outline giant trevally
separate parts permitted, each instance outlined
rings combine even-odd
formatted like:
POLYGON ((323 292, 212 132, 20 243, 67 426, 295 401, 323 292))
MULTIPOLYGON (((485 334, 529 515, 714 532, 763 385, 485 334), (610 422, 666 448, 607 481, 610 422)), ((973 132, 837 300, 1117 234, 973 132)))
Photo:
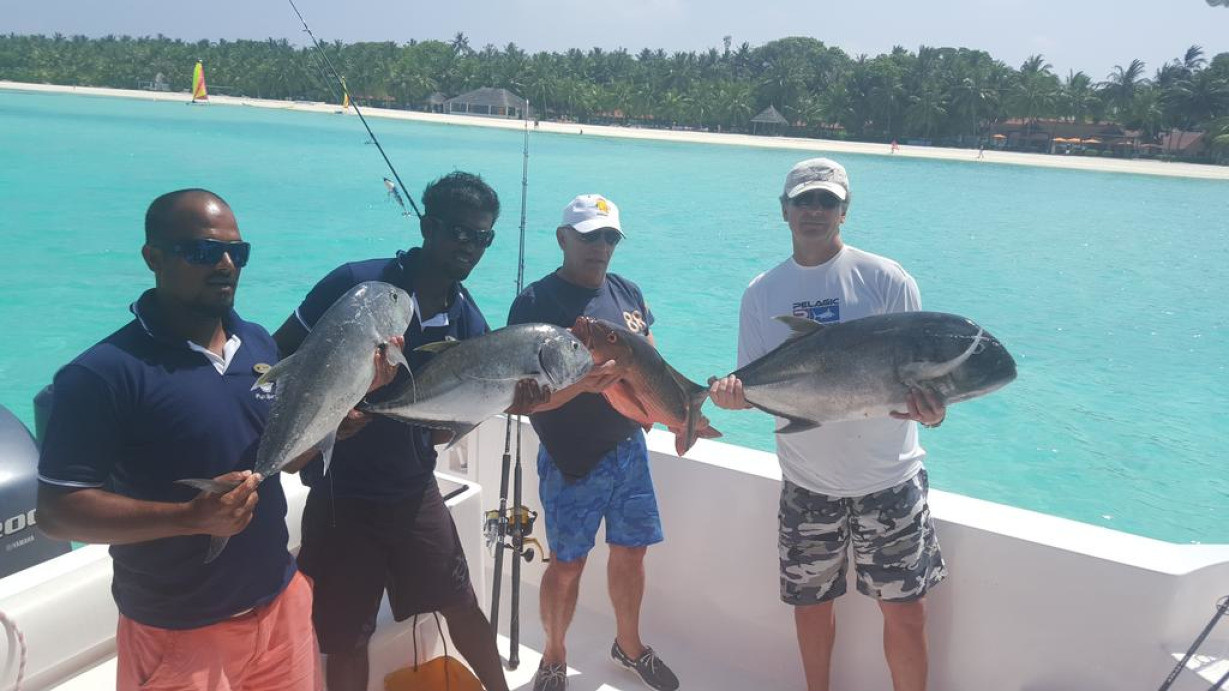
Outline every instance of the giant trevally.
MULTIPOLYGON (((261 439, 253 472, 266 479, 312 448, 320 449, 327 474, 338 427, 346 416, 365 396, 375 376, 374 352, 381 349, 389 363, 408 367, 402 350, 387 345, 392 338, 404 334, 413 315, 413 302, 405 291, 388 283, 369 281, 357 285, 337 300, 320 318, 294 354, 282 360, 259 378, 253 388, 272 389, 276 395, 261 439)), ((210 479, 184 479, 178 483, 213 493, 225 493, 234 488, 210 479)), ((228 537, 213 537, 205 561, 211 562, 226 545, 228 537)))
POLYGON ((623 372, 622 377, 603 391, 603 395, 616 411, 648 429, 655 423, 662 423, 676 435, 676 452, 680 457, 693 445, 697 437, 714 438, 722 436, 701 413, 701 408, 708 395, 708 389, 688 379, 668 364, 646 337, 604 320, 580 315, 571 330, 593 354, 596 362, 614 360, 623 372))
POLYGON ((791 338, 767 354, 732 373, 741 381, 747 403, 789 421, 776 432, 789 433, 809 429, 826 422, 885 417, 892 411, 907 411, 906 395, 911 387, 932 390, 948 405, 989 394, 1016 378, 1016 363, 1003 345, 983 328, 965 317, 935 312, 904 312, 873 316, 836 324, 824 324, 793 316, 776 317, 794 330, 791 338))
POLYGON ((555 390, 566 388, 581 379, 593 366, 591 354, 578 339, 565 329, 549 324, 520 324, 502 328, 472 339, 442 341, 426 345, 417 350, 436 353, 434 357, 408 378, 387 398, 361 406, 362 410, 387 416, 411 424, 453 431, 453 444, 487 418, 506 410, 513 402, 516 383, 523 379, 532 379, 555 390))

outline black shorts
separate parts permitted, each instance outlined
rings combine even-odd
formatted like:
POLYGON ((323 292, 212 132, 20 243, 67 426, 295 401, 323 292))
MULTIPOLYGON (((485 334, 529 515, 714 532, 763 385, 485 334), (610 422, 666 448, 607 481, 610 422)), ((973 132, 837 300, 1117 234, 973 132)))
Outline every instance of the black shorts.
POLYGON ((475 601, 466 560, 453 520, 434 481, 421 494, 404 500, 385 502, 343 497, 330 498, 327 486, 310 491, 303 515, 302 545, 298 558, 299 568, 314 581, 313 621, 323 653, 348 653, 364 646, 374 631, 383 592, 387 589, 394 618, 400 622, 416 614, 435 611, 475 601))

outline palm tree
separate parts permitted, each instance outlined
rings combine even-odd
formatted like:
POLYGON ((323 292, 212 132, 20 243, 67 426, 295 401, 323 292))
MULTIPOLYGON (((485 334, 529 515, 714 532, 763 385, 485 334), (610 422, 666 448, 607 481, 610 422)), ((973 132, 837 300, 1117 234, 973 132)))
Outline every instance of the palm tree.
POLYGON ((1137 89, 1148 82, 1142 77, 1145 67, 1145 63, 1135 58, 1125 70, 1122 66, 1115 66, 1114 71, 1107 76, 1107 80, 1099 85, 1105 95, 1107 101, 1117 112, 1124 113, 1130 110, 1137 89))

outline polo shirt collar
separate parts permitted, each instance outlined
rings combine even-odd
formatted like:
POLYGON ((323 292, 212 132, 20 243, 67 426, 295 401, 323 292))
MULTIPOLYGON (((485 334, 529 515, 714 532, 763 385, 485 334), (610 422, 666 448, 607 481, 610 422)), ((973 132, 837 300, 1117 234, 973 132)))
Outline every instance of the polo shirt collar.
MULTIPOLYGON (((148 289, 136 301, 130 304, 129 309, 147 335, 154 340, 166 345, 186 347, 189 342, 170 331, 162 317, 155 295, 155 289, 148 289)), ((237 336, 240 329, 244 323, 233 309, 223 319, 224 329, 229 336, 228 347, 231 340, 238 341, 237 336)), ((230 356, 225 358, 228 362, 233 355, 233 351, 230 356)), ((238 349, 238 343, 233 346, 234 351, 238 349)))
POLYGON ((422 248, 415 247, 408 250, 398 251, 390 269, 395 275, 388 277, 390 282, 401 287, 411 294, 415 309, 414 313, 422 328, 446 327, 462 318, 466 307, 467 299, 459 281, 451 285, 450 305, 447 310, 422 323, 415 293, 413 287, 413 280, 424 258, 422 248))

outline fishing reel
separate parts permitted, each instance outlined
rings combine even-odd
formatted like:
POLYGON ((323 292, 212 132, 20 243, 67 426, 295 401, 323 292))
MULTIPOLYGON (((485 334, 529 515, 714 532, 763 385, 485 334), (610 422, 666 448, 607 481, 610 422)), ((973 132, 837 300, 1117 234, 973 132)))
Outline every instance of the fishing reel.
POLYGON ((523 545, 534 545, 542 555, 541 561, 545 563, 549 561, 547 553, 539 541, 531 536, 538 513, 522 505, 511 510, 512 516, 511 521, 506 513, 497 509, 486 511, 485 518, 484 533, 487 546, 494 555, 499 548, 517 550, 516 546, 508 542, 506 538, 513 537, 513 525, 519 527, 521 547, 518 554, 528 562, 533 560, 536 551, 531 547, 526 549, 523 545))

